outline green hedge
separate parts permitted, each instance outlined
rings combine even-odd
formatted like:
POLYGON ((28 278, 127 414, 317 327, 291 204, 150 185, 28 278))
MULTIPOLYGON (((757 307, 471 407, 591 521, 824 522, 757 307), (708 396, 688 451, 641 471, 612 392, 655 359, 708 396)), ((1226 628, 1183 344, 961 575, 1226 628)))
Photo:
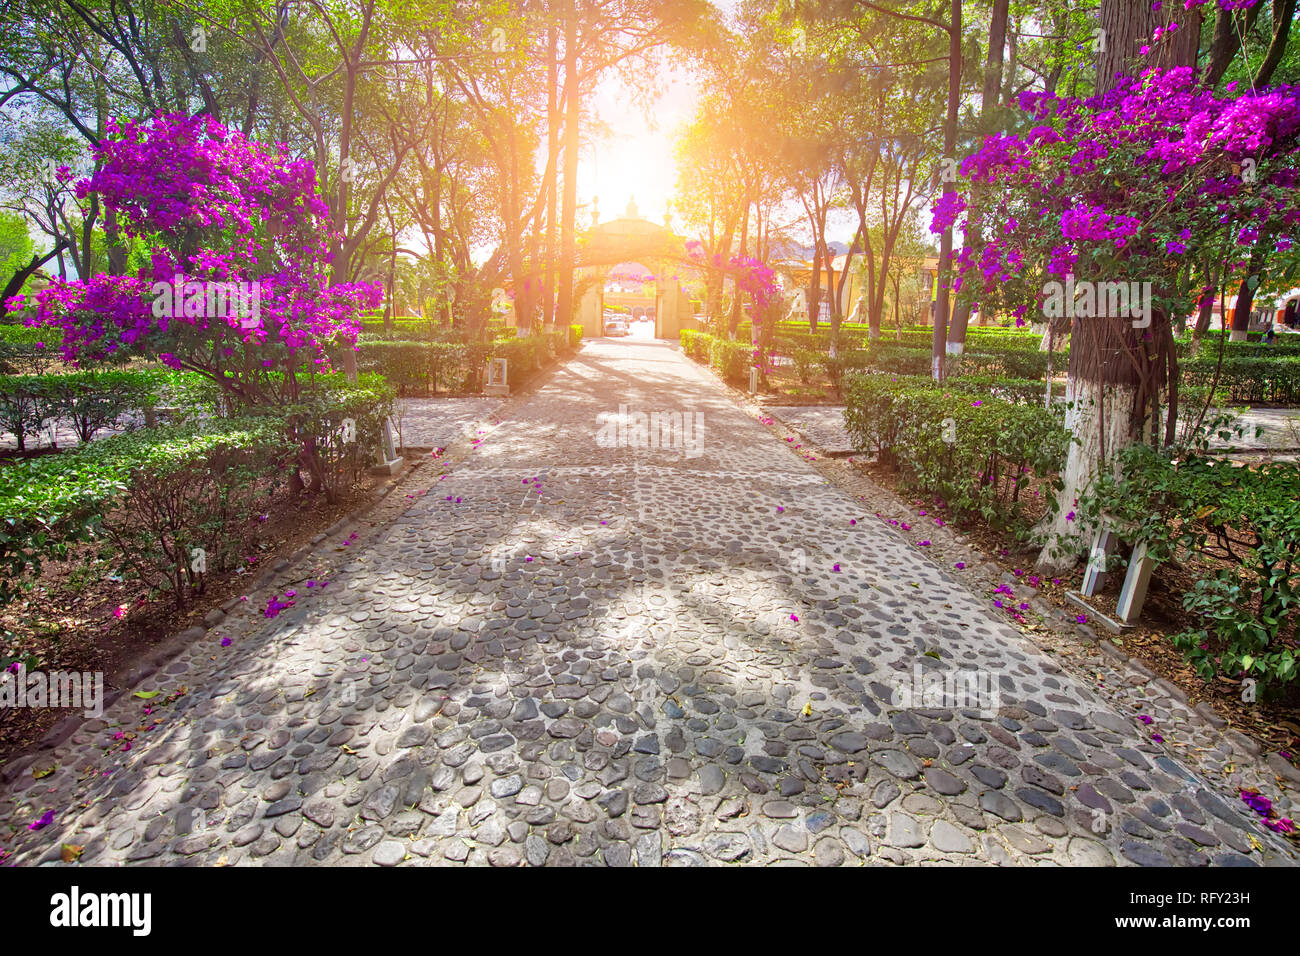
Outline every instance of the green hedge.
POLYGON ((1202 447, 1156 450, 1145 444, 1123 450, 1119 475, 1104 474, 1079 504, 1080 513, 1093 524, 1104 514, 1128 541, 1146 541, 1149 556, 1158 563, 1204 555, 1220 568, 1201 575, 1182 603, 1201 626, 1171 638, 1203 679, 1249 677, 1266 689, 1291 684, 1297 679, 1297 640, 1300 636, 1300 466, 1289 462, 1271 462, 1252 468, 1206 454, 1202 447))
POLYGON ((681 330, 679 334, 679 341, 682 352, 688 357, 698 362, 705 363, 709 362, 709 349, 713 336, 703 332, 694 330, 681 330))
POLYGON ((749 371, 753 366, 753 347, 750 342, 723 339, 708 333, 691 330, 682 330, 680 334, 681 347, 684 354, 696 361, 710 365, 724 380, 736 384, 747 384, 749 371))
POLYGON ((818 364, 830 382, 837 390, 841 388, 844 375, 872 367, 873 350, 848 348, 841 346, 833 357, 828 353, 821 354, 818 364))
MULTIPOLYGON (((1282 356, 1264 358, 1230 357, 1224 355, 1217 381, 1216 401, 1231 403, 1255 403, 1268 402, 1290 404, 1300 403, 1300 357, 1282 356)), ((1208 354, 1202 349, 1201 357, 1181 365, 1181 383, 1195 387, 1208 387, 1215 378, 1215 370, 1219 363, 1218 354, 1208 354)))
MULTIPOLYGON (((506 358, 511 381, 524 378, 550 361, 555 355, 571 352, 579 346, 582 333, 581 326, 570 326, 563 328, 542 330, 521 338, 510 329, 500 335, 490 344, 454 341, 392 340, 364 337, 357 343, 357 370, 379 373, 403 394, 425 394, 442 390, 474 390, 478 388, 484 364, 489 357, 506 358)), ((337 367, 342 357, 343 348, 332 350, 331 357, 337 367)))
POLYGON ((224 543, 218 538, 202 537, 211 526, 208 511, 215 500, 233 497, 227 482, 242 474, 242 458, 262 451, 290 454, 282 423, 267 419, 223 419, 205 423, 140 430, 95 441, 72 452, 17 462, 0 470, 0 511, 4 516, 0 531, 0 601, 12 599, 48 560, 65 557, 71 545, 94 539, 111 539, 121 564, 137 574, 148 564, 158 573, 144 572, 145 581, 156 587, 155 577, 171 581, 176 558, 191 533, 220 553, 224 543), (173 530, 160 530, 160 522, 173 530))
MULTIPOLYGON (((1272 345, 1254 341, 1246 342, 1223 342, 1224 357, 1241 358, 1293 357, 1300 354, 1300 336, 1277 337, 1272 345)), ((1207 337, 1202 341, 1197 358, 1216 357, 1220 348, 1219 336, 1207 332, 1207 337)), ((1175 348, 1180 357, 1187 356, 1191 344, 1190 339, 1175 339, 1175 348)))
POLYGON ((62 338, 61 333, 57 330, 4 324, 0 326, 0 374, 40 374, 61 358, 59 348, 62 338))
POLYGON ((157 405, 165 388, 176 373, 152 370, 89 370, 57 375, 0 375, 0 429, 14 433, 19 451, 25 450, 27 439, 60 420, 72 421, 82 443, 88 442, 96 430, 112 425, 127 412, 144 410, 157 405))
POLYGON ((1059 406, 1050 409, 926 382, 878 374, 847 377, 845 424, 857 450, 874 453, 881 462, 898 468, 907 488, 941 497, 958 514, 973 515, 1023 536, 1028 533, 1028 522, 1022 520, 1030 481, 1041 482, 1041 493, 1053 500, 1070 442, 1059 406))
POLYGON ((203 588, 203 570, 195 570, 192 548, 204 550, 208 571, 231 567, 254 531, 253 515, 265 510, 278 489, 308 487, 335 500, 376 460, 382 418, 391 412, 393 390, 379 375, 367 374, 348 384, 341 375, 316 376, 308 385, 299 404, 239 418, 199 417, 185 424, 141 429, 98 440, 59 454, 13 462, 0 470, 0 602, 11 599, 38 575, 45 561, 65 557, 72 545, 93 540, 106 544, 123 569, 153 589, 171 593, 180 607, 190 593, 203 588))
POLYGON ((749 342, 733 341, 714 337, 710 345, 710 364, 723 380, 737 384, 748 383, 749 369, 754 366, 753 355, 753 345, 749 342))
POLYGON ((431 390, 435 395, 441 385, 444 389, 461 387, 464 377, 468 348, 464 344, 411 341, 369 341, 361 343, 357 359, 357 370, 380 373, 395 387, 406 393, 418 392, 422 394, 431 390))

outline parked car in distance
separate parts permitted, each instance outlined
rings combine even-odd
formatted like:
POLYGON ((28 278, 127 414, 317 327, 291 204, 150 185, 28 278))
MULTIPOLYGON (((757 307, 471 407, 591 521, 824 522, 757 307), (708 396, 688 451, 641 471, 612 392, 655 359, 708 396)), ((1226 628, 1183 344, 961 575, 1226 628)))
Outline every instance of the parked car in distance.
POLYGON ((605 321, 605 335, 613 337, 624 336, 630 335, 630 330, 626 321, 620 318, 615 318, 605 321))

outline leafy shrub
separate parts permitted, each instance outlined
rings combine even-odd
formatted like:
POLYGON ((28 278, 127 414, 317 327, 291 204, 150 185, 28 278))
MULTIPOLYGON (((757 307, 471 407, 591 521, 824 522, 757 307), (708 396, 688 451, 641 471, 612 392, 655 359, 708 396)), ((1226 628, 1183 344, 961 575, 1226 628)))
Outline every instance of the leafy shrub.
POLYGON ((1204 454, 1205 436, 1200 436, 1200 449, 1173 448, 1157 450, 1147 445, 1134 445, 1121 452, 1119 476, 1103 474, 1078 507, 1093 522, 1106 518, 1128 541, 1145 541, 1152 560, 1161 564, 1182 556, 1204 556, 1231 565, 1201 579, 1183 598, 1184 607, 1203 619, 1204 626, 1171 638, 1204 680, 1220 674, 1253 678, 1266 690, 1295 680, 1300 617, 1300 465, 1275 461, 1250 469, 1204 454))
MULTIPOLYGON (((0 602, 9 600, 19 592, 25 579, 39 574, 44 561, 63 558, 73 544, 107 537, 114 543, 119 560, 156 587, 175 580, 182 555, 189 566, 187 544, 193 541, 219 555, 229 531, 213 529, 214 515, 226 522, 234 520, 235 504, 243 499, 233 483, 248 481, 247 463, 260 460, 268 472, 290 453, 282 422, 268 417, 259 419, 219 420, 131 432, 106 438, 62 454, 17 462, 0 470, 0 602)), ((185 593, 179 589, 176 600, 183 603, 185 593)))
POLYGON ((931 352, 880 342, 868 349, 868 359, 871 368, 902 375, 927 375, 931 368, 931 352))
POLYGON ((747 382, 749 369, 753 366, 753 346, 748 342, 738 342, 714 337, 710 345, 709 361, 712 367, 723 380, 739 384, 747 382))
POLYGON ((713 336, 704 332, 693 330, 681 330, 679 337, 682 352, 689 358, 704 363, 710 361, 710 350, 713 336))
MULTIPOLYGON (((945 379, 944 385, 948 389, 974 393, 981 393, 1019 404, 1034 405, 1043 405, 1046 395, 1046 383, 1040 379, 1026 379, 1007 377, 994 374, 967 375, 963 372, 945 379)), ((1064 385, 1054 385, 1054 392, 1060 395, 1063 391, 1064 385)))
POLYGON ((463 344, 447 342, 377 340, 362 342, 359 347, 357 365, 359 371, 380 373, 402 394, 425 394, 431 389, 436 394, 441 383, 444 387, 459 386, 464 379, 467 348, 463 344))
MULTIPOLYGON (((1273 403, 1294 404, 1300 401, 1300 357, 1287 356, 1259 357, 1231 357, 1225 354, 1217 379, 1216 400, 1232 403, 1248 404, 1269 402, 1273 403)), ((1215 380, 1215 373, 1219 363, 1218 355, 1204 350, 1198 358, 1180 365, 1182 385, 1209 387, 1215 380)))
POLYGON ((843 377, 847 373, 861 370, 871 366, 872 354, 869 349, 848 349, 840 348, 834 357, 827 353, 820 356, 819 363, 824 373, 832 386, 838 390, 842 388, 843 377))
POLYGON ((71 420, 82 443, 89 441, 97 430, 113 424, 126 412, 141 410, 154 404, 169 373, 149 370, 90 370, 58 375, 20 375, 0 376, 0 427, 15 434, 19 451, 26 450, 26 439, 62 419, 71 420))
POLYGON ((0 428, 15 435, 18 452, 26 451, 27 439, 42 430, 49 415, 41 375, 11 375, 0 378, 0 428))
POLYGON ((108 370, 45 377, 48 385, 59 396, 55 399, 60 416, 71 420, 81 443, 89 442, 98 430, 115 424, 122 415, 130 411, 139 411, 156 404, 163 385, 170 378, 163 373, 147 371, 108 370))
POLYGON ((796 373, 801 383, 806 384, 810 382, 812 372, 820 363, 822 353, 816 350, 801 348, 795 348, 792 353, 796 373))
POLYGON ((541 367, 544 360, 542 350, 546 346, 541 335, 531 335, 521 338, 499 339, 493 344, 491 354, 492 358, 503 358, 507 360, 507 375, 513 379, 522 378, 541 367))
POLYGON ((568 326, 569 336, 569 344, 571 349, 577 349, 581 343, 583 335, 583 325, 572 324, 568 326))
POLYGON ((185 607, 189 594, 202 592, 208 571, 224 571, 237 563, 250 536, 258 506, 283 480, 282 462, 296 451, 268 422, 225 420, 219 424, 177 426, 152 434, 141 432, 121 436, 121 450, 132 456, 125 488, 101 520, 102 533, 119 557, 122 571, 129 571, 152 590, 171 594, 177 608, 185 607))
POLYGON ((1032 480, 1045 484, 1043 495, 1049 500, 1059 484, 1070 441, 1063 420, 1063 409, 1020 404, 913 379, 866 373, 847 378, 845 423, 857 449, 874 452, 882 463, 897 467, 907 487, 941 497, 958 514, 974 515, 1023 535, 1029 529, 1020 519, 1026 503, 1021 494, 1032 480))
POLYGON ((348 382, 342 374, 319 376, 297 404, 285 409, 287 431, 299 444, 298 468, 307 473, 307 480, 303 481, 296 468, 291 476, 291 487, 306 486, 310 491, 324 493, 330 502, 338 500, 347 489, 353 486, 367 468, 378 462, 382 438, 382 422, 391 412, 396 390, 378 373, 359 374, 356 382, 348 382))
POLYGON ((0 328, 0 374, 41 374, 59 359, 59 347, 62 337, 58 330, 46 328, 30 328, 23 325, 2 324, 0 328))

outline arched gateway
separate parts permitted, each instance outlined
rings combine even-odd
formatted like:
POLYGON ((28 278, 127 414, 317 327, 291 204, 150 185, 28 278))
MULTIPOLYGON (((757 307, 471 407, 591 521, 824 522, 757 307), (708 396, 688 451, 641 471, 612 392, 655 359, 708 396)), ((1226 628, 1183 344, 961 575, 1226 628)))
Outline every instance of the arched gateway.
POLYGON ((693 308, 682 284, 697 271, 685 262, 685 239, 674 234, 669 229, 638 216, 634 202, 629 204, 624 216, 592 227, 578 238, 578 273, 575 284, 582 292, 576 321, 582 325, 585 337, 603 335, 604 289, 606 276, 613 267, 623 263, 640 263, 653 272, 656 287, 654 311, 655 336, 659 338, 678 338, 681 328, 694 328, 693 308))

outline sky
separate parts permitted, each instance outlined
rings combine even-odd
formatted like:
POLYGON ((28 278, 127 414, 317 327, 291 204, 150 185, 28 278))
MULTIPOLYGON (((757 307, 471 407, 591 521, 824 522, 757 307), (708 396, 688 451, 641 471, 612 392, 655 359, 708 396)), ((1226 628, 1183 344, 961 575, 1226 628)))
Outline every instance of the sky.
MULTIPOLYGON (((700 93, 697 82, 687 69, 672 69, 644 79, 657 93, 648 104, 638 104, 620 79, 612 74, 599 85, 591 105, 606 131, 593 131, 594 140, 583 144, 578 171, 579 230, 590 227, 590 202, 597 197, 600 223, 623 216, 630 199, 635 199, 639 216, 663 225, 666 204, 674 197, 677 172, 674 144, 678 132, 694 117, 700 93)), ((828 225, 828 239, 848 242, 857 223, 849 212, 833 212, 828 225)), ((792 202, 781 217, 792 226, 793 237, 805 243, 812 240, 799 206, 792 202)), ((673 229, 681 229, 680 216, 673 219, 673 229)))
POLYGON ((629 90, 615 77, 607 78, 598 88, 592 105, 601 122, 609 127, 607 135, 600 136, 581 152, 578 171, 578 204, 587 206, 596 196, 601 223, 622 216, 630 200, 634 198, 640 215, 662 225, 666 205, 674 195, 676 176, 674 142, 677 132, 693 117, 699 92, 688 72, 669 71, 648 79, 658 90, 658 95, 648 109, 634 102, 629 90))

